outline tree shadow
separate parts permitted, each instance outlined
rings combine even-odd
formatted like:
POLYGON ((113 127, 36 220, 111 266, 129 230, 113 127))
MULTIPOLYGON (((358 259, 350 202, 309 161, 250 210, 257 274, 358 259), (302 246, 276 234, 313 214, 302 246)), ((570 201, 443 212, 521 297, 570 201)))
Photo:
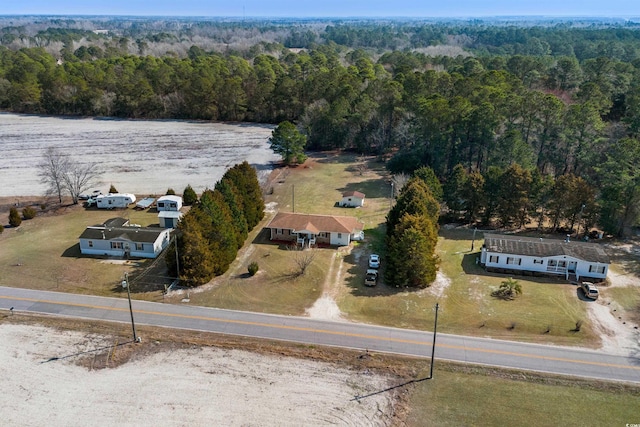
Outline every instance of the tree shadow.
MULTIPOLYGON (((365 194, 366 197, 370 198, 391 198, 391 187, 389 183, 383 179, 370 179, 358 182, 350 183, 336 189, 342 193, 350 191, 358 191, 365 194)), ((366 198, 365 199, 365 205, 366 203, 366 198)))

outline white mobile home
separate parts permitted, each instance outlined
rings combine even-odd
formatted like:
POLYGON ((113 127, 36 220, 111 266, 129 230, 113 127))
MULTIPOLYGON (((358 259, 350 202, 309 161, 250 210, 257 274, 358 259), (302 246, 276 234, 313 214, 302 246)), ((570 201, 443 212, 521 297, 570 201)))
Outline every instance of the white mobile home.
POLYGON ((136 199, 135 195, 126 193, 111 193, 107 195, 100 195, 96 197, 95 201, 98 208, 106 209, 121 208, 126 208, 130 203, 135 203, 136 199))
POLYGON ((142 227, 126 226, 126 220, 118 219, 112 219, 100 225, 87 227, 79 238, 81 254, 90 255, 142 258, 155 258, 169 243, 171 230, 155 227, 142 227))
POLYGON ((179 211, 182 207, 183 203, 182 201, 182 197, 174 195, 166 195, 158 198, 156 205, 158 211, 179 211))
POLYGON ((610 260, 602 246, 598 244, 566 240, 523 237, 511 235, 485 234, 485 238, 481 253, 480 263, 489 271, 530 275, 561 275, 567 280, 581 280, 602 281, 606 279, 610 260))

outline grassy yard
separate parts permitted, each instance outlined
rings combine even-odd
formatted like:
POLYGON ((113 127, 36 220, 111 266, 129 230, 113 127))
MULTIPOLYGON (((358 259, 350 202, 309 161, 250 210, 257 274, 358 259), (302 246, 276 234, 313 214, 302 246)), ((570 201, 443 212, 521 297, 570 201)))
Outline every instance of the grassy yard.
POLYGON ((577 426, 581 425, 600 426, 613 426, 636 422, 640 405, 640 393, 637 388, 619 385, 541 376, 536 374, 503 371, 481 368, 463 368, 446 367, 435 371, 433 379, 418 383, 411 393, 409 405, 411 409, 406 424, 408 426, 458 426, 462 425, 489 426, 517 425, 522 426, 577 426))
MULTIPOLYGON (((79 205, 59 208, 57 212, 44 215, 22 223, 18 229, 7 229, 0 236, 0 285, 66 292, 111 296, 121 294, 121 281, 125 271, 134 275, 152 263, 148 260, 124 261, 80 257, 78 238, 87 226, 99 224, 110 218, 117 217, 128 218, 131 223, 143 225, 157 224, 157 217, 155 213, 129 209, 108 211, 93 209, 88 210, 79 205)), ((155 300, 162 297, 160 290, 151 292, 139 292, 137 297, 155 300)), ((135 282, 131 289, 136 290, 135 282)))

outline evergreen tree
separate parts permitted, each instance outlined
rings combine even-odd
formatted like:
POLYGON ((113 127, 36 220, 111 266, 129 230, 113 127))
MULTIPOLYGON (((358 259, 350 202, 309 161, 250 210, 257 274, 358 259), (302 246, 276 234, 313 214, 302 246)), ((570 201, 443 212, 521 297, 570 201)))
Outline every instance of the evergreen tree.
POLYGON ((283 121, 273 131, 270 139, 271 149, 277 154, 281 155, 284 164, 289 165, 295 163, 303 163, 307 157, 304 153, 307 140, 306 136, 300 133, 297 129, 294 124, 288 121, 283 121))
POLYGON ((183 201, 184 205, 189 206, 190 206, 197 202, 198 198, 196 193, 192 187, 191 188, 191 184, 186 186, 183 192, 183 201))
POLYGON ((396 203, 387 215, 387 236, 394 234, 394 229, 399 222, 401 217, 406 214, 410 214, 418 216, 422 215, 428 218, 432 223, 437 224, 439 216, 440 206, 433 196, 424 182, 418 178, 412 178, 402 189, 397 199, 396 203))
POLYGON ((111 194, 115 194, 119 192, 118 191, 114 185, 112 184, 111 184, 108 192, 111 194))
POLYGON ((443 198, 443 189, 441 184, 434 171, 430 167, 424 166, 414 171, 413 175, 423 180, 437 201, 441 202, 443 198))
POLYGON ((436 276, 438 259, 435 255, 435 248, 437 241, 437 232, 435 226, 427 217, 405 214, 401 219, 393 234, 389 239, 387 257, 387 266, 385 272, 385 281, 394 286, 424 288, 434 281, 436 276))
POLYGON ((22 219, 18 211, 15 207, 11 207, 9 214, 9 224, 13 227, 17 227, 21 225, 22 219))
POLYGON ((193 286, 197 286, 208 283, 215 275, 216 268, 212 253, 209 250, 209 243, 202 223, 205 219, 200 215, 198 211, 191 209, 181 220, 179 224, 180 236, 178 240, 181 279, 188 285, 193 286))
POLYGON ((228 179, 223 179, 216 184, 215 189, 221 193, 225 202, 229 209, 232 217, 233 227, 235 232, 238 250, 242 247, 248 235, 248 226, 242 207, 239 203, 237 192, 232 182, 228 179))

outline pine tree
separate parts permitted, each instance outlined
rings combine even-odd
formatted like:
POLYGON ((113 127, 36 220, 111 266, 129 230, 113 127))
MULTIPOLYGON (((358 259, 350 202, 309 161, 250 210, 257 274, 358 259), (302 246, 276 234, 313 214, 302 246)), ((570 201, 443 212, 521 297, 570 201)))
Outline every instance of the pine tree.
POLYGON ((15 207, 10 208, 9 217, 9 224, 13 227, 18 227, 21 225, 22 219, 18 211, 15 207))
POLYGON ((184 205, 189 206, 190 206, 197 202, 198 200, 197 194, 191 186, 192 185, 187 185, 184 190, 183 193, 183 201, 184 205))

